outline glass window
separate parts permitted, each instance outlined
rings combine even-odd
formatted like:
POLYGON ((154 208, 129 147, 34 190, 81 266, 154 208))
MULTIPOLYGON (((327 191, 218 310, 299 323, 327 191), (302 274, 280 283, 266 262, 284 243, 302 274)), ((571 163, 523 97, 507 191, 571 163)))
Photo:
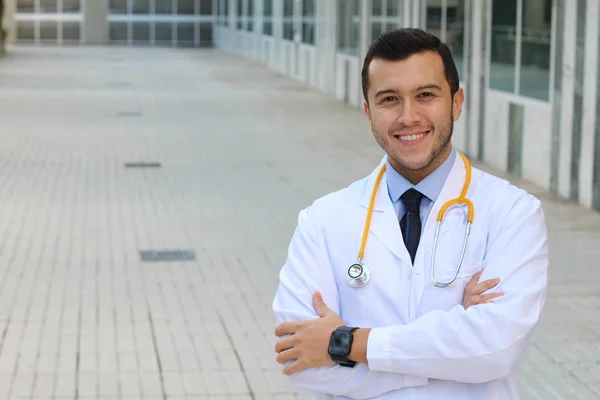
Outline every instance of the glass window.
MULTIPOLYGON (((17 5, 17 12, 20 13, 34 13, 35 11, 35 0, 18 0, 17 5)), ((24 34, 27 29, 27 28, 24 28, 24 34)))
POLYGON ((149 14, 150 12, 150 4, 149 0, 131 0, 133 3, 132 11, 133 9, 133 14, 149 14))
POLYGON ((19 40, 30 41, 35 40, 35 23, 32 21, 17 21, 17 36, 19 40))
POLYGON ((517 21, 517 0, 493 0, 492 7, 491 45, 490 88, 510 92, 514 92, 515 88, 516 70, 516 41, 517 37, 516 33, 517 29, 516 25, 517 21))
POLYGON ((490 88, 548 101, 550 88, 550 60, 552 0, 494 0, 492 11, 492 31, 490 81, 490 88), (519 36, 517 26, 519 10, 521 17, 521 33, 519 36), (519 45, 520 42, 520 65, 516 64, 519 45))
POLYGON ((426 8, 426 30, 435 35, 445 42, 451 50, 461 83, 465 83, 463 75, 464 63, 463 59, 464 43, 467 38, 464 36, 466 12, 466 0, 460 0, 453 2, 447 2, 445 9, 439 6, 439 1, 431 0, 427 0, 433 5, 426 8))
POLYGON ((190 46, 194 44, 194 23, 179 23, 177 26, 177 46, 190 46))
POLYGON ((389 16, 398 16, 399 14, 399 1, 397 0, 387 0, 386 6, 386 15, 389 16))
POLYGON ((193 0, 178 0, 177 3, 177 13, 181 15, 195 15, 195 1, 193 0))
POLYGON ((172 2, 169 0, 156 0, 155 3, 155 14, 171 14, 173 13, 172 2))
POLYGON ((372 16, 382 16, 383 14, 383 0, 373 0, 372 5, 372 16))
POLYGON ((270 36, 273 34, 272 29, 272 24, 273 4, 273 0, 263 0, 263 34, 270 36))
POLYGON ((57 13, 58 11, 58 7, 57 0, 39 0, 39 12, 44 13, 57 13))
POLYGON ((150 38, 150 24, 147 22, 136 22, 132 24, 133 41, 145 43, 143 42, 149 42, 150 38))
MULTIPOLYGON (((62 12, 65 13, 77 13, 81 12, 81 9, 80 0, 63 0, 62 3, 62 12)), ((79 38, 76 39, 79 40, 79 38)))
POLYGON ((283 38, 287 40, 293 40, 294 38, 293 16, 294 0, 284 0, 283 26, 283 38))
POLYGON ((370 39, 371 41, 375 39, 380 35, 386 31, 398 28, 402 25, 402 14, 403 0, 378 0, 373 2, 373 10, 372 8, 370 39))
POLYGON ((79 22, 63 22, 62 29, 63 41, 72 42, 80 42, 80 26, 79 22))
POLYGON ((360 17, 359 0, 338 0, 338 19, 338 52, 354 55, 358 55, 360 24, 360 17))
POLYGON ((201 23, 199 26, 199 35, 200 45, 203 46, 211 46, 213 42, 213 36, 212 24, 208 23, 201 23))
POLYGON ((40 40, 42 41, 54 43, 57 41, 58 35, 58 25, 56 21, 40 21, 40 40))
POLYGON ((237 0, 237 20, 236 25, 238 30, 241 30, 243 27, 243 0, 237 0))
POLYGON ((253 4, 254 0, 248 0, 247 17, 247 31, 253 31, 254 13, 254 9, 253 4))
POLYGON ((123 42, 127 41, 127 23, 123 22, 111 22, 109 28, 109 37, 111 42, 123 42))
POLYGON ((155 43, 162 44, 171 44, 172 38, 173 27, 172 23, 166 22, 157 22, 155 25, 155 43))
POLYGON ((199 13, 202 15, 212 15, 213 11, 213 1, 211 0, 201 0, 200 5, 200 9, 199 13))
POLYGON ((302 42, 306 44, 315 45, 315 0, 303 0, 302 7, 303 8, 302 13, 302 42))
POLYGON ((522 2, 522 16, 521 57, 519 94, 543 100, 549 100, 550 68, 551 20, 551 12, 552 6, 551 1, 541 0, 527 0, 522 2))

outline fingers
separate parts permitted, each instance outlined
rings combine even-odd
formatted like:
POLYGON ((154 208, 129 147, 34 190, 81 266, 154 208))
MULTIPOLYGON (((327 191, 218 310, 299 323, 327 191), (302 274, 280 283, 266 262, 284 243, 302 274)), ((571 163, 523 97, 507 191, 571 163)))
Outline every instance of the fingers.
POLYGON ((294 337, 286 337, 277 341, 275 346, 275 350, 277 353, 281 353, 283 351, 293 348, 294 344, 294 337))
POLYGON ((493 303, 493 299, 497 298, 502 296, 504 294, 501 292, 499 293, 492 293, 478 296, 478 302, 477 300, 476 304, 490 303, 493 303))
POLYGON ((284 369, 283 372, 284 374, 289 376, 296 373, 300 372, 305 369, 302 363, 298 360, 293 363, 284 369))
POLYGON ((320 292, 315 292, 313 296, 313 303, 315 310, 320 317, 324 317, 328 315, 331 311, 327 306, 324 301, 320 292))
POLYGON ((296 349, 292 348, 281 352, 276 356, 276 361, 280 364, 284 364, 287 362, 294 360, 298 358, 298 352, 296 349))
POLYGON ((285 322, 277 326, 275 330, 275 334, 278 338, 279 337, 286 335, 293 335, 298 329, 302 322, 290 321, 289 322, 285 322))
POLYGON ((500 280, 499 278, 493 278, 495 279, 490 279, 482 282, 478 284, 473 287, 473 293, 476 294, 481 294, 490 289, 493 288, 499 284, 500 280))
POLYGON ((474 274, 472 278, 467 285, 467 287, 475 286, 477 283, 483 272, 483 269, 481 269, 475 274, 474 274))

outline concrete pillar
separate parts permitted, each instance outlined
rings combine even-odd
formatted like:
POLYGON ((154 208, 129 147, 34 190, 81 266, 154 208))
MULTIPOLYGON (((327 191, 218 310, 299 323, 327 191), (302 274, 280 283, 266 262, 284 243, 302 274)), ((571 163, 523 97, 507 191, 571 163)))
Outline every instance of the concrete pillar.
POLYGON ((108 0, 87 0, 83 2, 84 33, 83 40, 83 44, 99 45, 108 44, 108 0))
POLYGON ((16 8, 16 4, 17 0, 4 0, 4 10, 3 21, 2 25, 7 31, 8 39, 7 37, 6 43, 14 43, 16 38, 17 33, 15 19, 16 8))

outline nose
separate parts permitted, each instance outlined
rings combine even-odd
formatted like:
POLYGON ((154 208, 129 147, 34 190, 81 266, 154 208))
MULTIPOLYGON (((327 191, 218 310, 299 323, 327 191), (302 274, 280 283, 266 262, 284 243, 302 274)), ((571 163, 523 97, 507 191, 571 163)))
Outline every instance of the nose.
POLYGON ((421 111, 418 105, 414 101, 408 100, 402 103, 399 108, 398 120, 397 121, 400 125, 411 126, 420 122, 421 122, 421 111))

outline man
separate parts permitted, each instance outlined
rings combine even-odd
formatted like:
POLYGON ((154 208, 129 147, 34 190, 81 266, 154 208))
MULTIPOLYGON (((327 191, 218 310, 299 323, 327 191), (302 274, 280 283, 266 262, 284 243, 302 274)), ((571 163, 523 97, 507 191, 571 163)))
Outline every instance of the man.
POLYGON ((276 357, 297 391, 317 393, 324 398, 439 399, 518 399, 516 372, 545 303, 548 262, 547 233, 541 204, 536 198, 498 178, 475 169, 451 145, 453 124, 461 114, 464 96, 449 48, 437 38, 419 29, 401 29, 385 33, 373 42, 365 58, 362 74, 365 111, 375 138, 386 154, 380 165, 367 177, 318 200, 301 212, 273 304, 278 319, 276 357), (461 191, 475 208, 469 236, 462 254, 469 208, 463 203, 447 207, 436 242, 437 217, 445 202, 461 196, 461 191), (366 282, 352 276, 358 250, 370 275, 366 282))

